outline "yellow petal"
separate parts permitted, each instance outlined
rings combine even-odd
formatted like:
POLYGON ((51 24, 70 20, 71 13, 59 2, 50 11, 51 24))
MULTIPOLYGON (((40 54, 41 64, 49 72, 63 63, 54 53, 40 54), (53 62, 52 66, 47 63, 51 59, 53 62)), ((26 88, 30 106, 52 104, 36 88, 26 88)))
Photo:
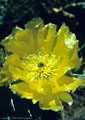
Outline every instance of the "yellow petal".
MULTIPOLYGON (((40 102, 39 106, 41 109, 46 110, 51 110, 56 111, 63 110, 63 107, 61 102, 57 96, 56 97, 56 98, 50 101, 46 104, 45 101, 42 105, 40 102)), ((45 97, 46 97, 46 96, 45 95, 45 97)), ((46 100, 46 102, 47 102, 47 101, 46 100)))
POLYGON ((33 96, 33 92, 29 89, 29 85, 27 83, 23 82, 19 83, 18 83, 10 86, 11 89, 15 91, 19 94, 20 94, 22 98, 24 98, 31 99, 33 96))
POLYGON ((17 34, 15 33, 17 33, 23 30, 23 29, 17 26, 12 30, 12 33, 11 33, 13 36, 17 34))
POLYGON ((32 32, 28 29, 24 29, 26 30, 22 30, 22 31, 15 34, 15 36, 10 35, 3 40, 1 44, 6 47, 6 49, 13 53, 17 54, 21 57, 27 55, 31 53, 34 53, 35 51, 35 46, 33 37, 32 32))
POLYGON ((64 84, 68 85, 74 82, 73 78, 68 76, 62 76, 61 78, 57 79, 57 82, 59 86, 63 86, 64 84))
POLYGON ((31 88, 28 86, 31 86, 27 83, 23 81, 20 83, 16 83, 10 86, 10 90, 11 88, 14 92, 15 93, 19 94, 21 98, 22 97, 23 98, 32 99, 33 104, 37 103, 39 100, 42 104, 43 100, 43 96, 41 94, 37 94, 39 93, 35 91, 37 90, 29 89, 31 88))
POLYGON ((51 23, 50 23, 46 25, 41 29, 39 30, 38 35, 38 50, 42 50, 40 49, 43 48, 45 49, 45 53, 49 53, 52 52, 56 39, 57 39, 56 34, 56 25, 55 25, 51 23))
POLYGON ((33 18, 33 19, 25 24, 25 28, 28 28, 32 30, 33 31, 35 29, 37 31, 44 26, 43 20, 40 18, 33 18))
MULTIPOLYGON (((7 76, 4 77, 6 78, 1 77, 0 79, 0 86, 4 86, 10 84, 11 82, 7 76)), ((1 76, 1 73, 0 75, 1 76)))
POLYGON ((69 62, 70 66, 72 66, 72 68, 75 68, 81 65, 82 63, 82 59, 79 59, 78 54, 78 42, 77 42, 74 47, 74 49, 70 52, 69 57, 70 61, 69 62))
MULTIPOLYGON (((54 94, 56 94, 61 91, 67 91, 66 87, 63 85, 61 86, 57 81, 57 80, 56 76, 54 76, 48 79, 50 80, 49 87, 47 83, 47 85, 49 93, 49 97, 51 93, 54 94)), ((47 92, 47 94, 48 94, 48 93, 47 92)))
POLYGON ((60 92, 58 93, 57 94, 61 100, 69 104, 70 105, 72 105, 73 101, 71 96, 69 96, 71 95, 66 92, 60 92))
POLYGON ((68 61, 67 57, 63 56, 65 57, 60 57, 60 59, 59 63, 57 67, 56 73, 57 77, 56 75, 57 79, 60 78, 65 74, 66 74, 67 71, 71 70, 71 66, 68 64, 69 59, 68 61))
POLYGON ((83 82, 83 80, 78 79, 78 78, 66 76, 65 76, 61 77, 61 78, 57 80, 57 82, 60 86, 64 86, 67 90, 67 91, 71 91, 72 89, 73 93, 83 82))
POLYGON ((40 29, 44 26, 43 20, 40 18, 33 18, 33 19, 26 24, 25 23, 25 28, 27 28, 31 30, 33 35, 34 42, 36 50, 37 50, 38 46, 37 43, 38 45, 38 40, 37 42, 38 37, 38 33, 40 29))
POLYGON ((53 52, 56 56, 60 56, 65 58, 65 61, 67 58, 68 62, 68 65, 70 65, 72 69, 73 68, 74 68, 81 65, 81 62, 78 56, 78 40, 77 42, 75 34, 70 32, 69 28, 64 24, 63 23, 57 34, 57 41, 55 46, 53 52))
MULTIPOLYGON (((15 69, 17 67, 22 68, 22 66, 24 66, 21 60, 20 60, 18 55, 14 54, 13 54, 9 56, 7 56, 5 63, 4 63, 2 71, 0 71, 0 75, 1 81, 0 79, 1 84, 7 84, 7 85, 15 81, 16 79, 13 80, 13 76, 15 75, 12 75, 12 70, 10 73, 9 67, 10 65, 15 66, 15 69)), ((18 73, 19 72, 14 71, 14 74, 16 72, 18 75, 18 73)))
POLYGON ((73 78, 75 77, 71 78, 75 81, 67 86, 68 91, 69 89, 72 90, 73 93, 83 82, 84 81, 77 78, 73 78))
POLYGON ((25 25, 25 28, 30 28, 28 29, 32 30, 34 38, 36 49, 41 50, 41 48, 45 48, 45 52, 49 53, 50 51, 51 53, 56 40, 56 25, 55 25, 51 23, 48 24, 44 26, 43 21, 41 18, 35 18, 33 19, 25 25))
MULTIPOLYGON (((40 80, 36 81, 27 81, 29 84, 29 86, 32 90, 37 91, 37 92, 42 94, 43 90, 43 80, 40 80)), ((29 72, 29 74, 30 74, 30 73, 29 72)))
POLYGON ((9 56, 8 55, 6 61, 5 61, 4 65, 5 69, 8 65, 13 65, 18 67, 22 67, 23 64, 18 55, 14 54, 13 54, 9 56))
POLYGON ((15 67, 11 65, 9 65, 8 69, 12 76, 14 80, 18 80, 18 79, 26 81, 26 78, 28 77, 26 77, 28 73, 25 71, 24 71, 21 69, 17 67, 15 67))

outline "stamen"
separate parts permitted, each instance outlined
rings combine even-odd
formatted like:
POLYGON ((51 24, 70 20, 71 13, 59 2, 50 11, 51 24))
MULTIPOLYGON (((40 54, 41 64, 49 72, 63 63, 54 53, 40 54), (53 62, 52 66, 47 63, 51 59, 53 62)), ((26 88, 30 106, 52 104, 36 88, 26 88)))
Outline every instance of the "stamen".
POLYGON ((40 53, 42 54, 38 53, 40 54, 34 55, 36 54, 27 56, 27 59, 25 56, 25 60, 28 62, 25 62, 23 61, 26 67, 25 66, 25 70, 28 72, 29 76, 28 74, 28 79, 32 81, 36 81, 40 79, 45 79, 43 78, 47 79, 52 75, 56 74, 57 72, 55 71, 57 71, 60 60, 60 58, 56 58, 56 56, 52 54, 49 56, 49 54, 44 54, 40 53))

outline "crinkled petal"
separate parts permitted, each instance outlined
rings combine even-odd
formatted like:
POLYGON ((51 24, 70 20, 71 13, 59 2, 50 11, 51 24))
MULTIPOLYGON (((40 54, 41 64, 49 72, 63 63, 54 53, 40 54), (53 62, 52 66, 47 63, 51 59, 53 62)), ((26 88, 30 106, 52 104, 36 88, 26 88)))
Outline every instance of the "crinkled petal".
MULTIPOLYGON (((48 101, 47 105, 45 101, 44 104, 41 104, 40 102, 39 106, 41 109, 46 110, 51 110, 56 111, 63 110, 63 107, 62 103, 58 97, 56 95, 56 98, 52 100, 48 101)), ((45 97, 46 97, 46 96, 45 95, 45 97)))
POLYGON ((18 83, 10 86, 11 89, 15 91, 19 94, 20 94, 22 98, 26 98, 29 99, 33 98, 33 91, 29 89, 29 85, 27 83, 23 82, 19 83, 18 83))
POLYGON ((83 80, 78 79, 78 78, 66 76, 65 76, 61 77, 61 78, 57 80, 57 83, 60 85, 58 86, 63 86, 68 90, 66 91, 71 91, 72 89, 73 93, 83 82, 83 80))
POLYGON ((37 50, 38 46, 38 40, 37 42, 38 38, 38 33, 41 28, 43 28, 44 24, 42 19, 40 18, 33 18, 33 19, 26 24, 25 23, 25 28, 27 28, 31 30, 33 35, 34 42, 36 50, 37 50))
MULTIPOLYGON (((18 55, 14 54, 13 54, 9 56, 7 56, 5 63, 4 62, 3 67, 1 71, 0 72, 0 84, 5 85, 6 84, 7 85, 11 83, 12 83, 17 80, 14 76, 13 78, 14 75, 12 75, 12 68, 10 71, 10 66, 14 66, 14 68, 18 67, 16 68, 22 68, 22 66, 24 66, 21 60, 20 60, 18 55)), ((18 72, 19 71, 15 71, 13 72, 19 75, 18 72)))
POLYGON ((6 78, 3 77, 1 73, 0 74, 0 86, 4 86, 10 84, 11 82, 7 76, 4 77, 6 78))
POLYGON ((71 67, 68 63, 68 59, 64 56, 65 57, 60 57, 60 58, 56 71, 56 77, 57 79, 62 77, 63 75, 67 73, 67 71, 71 70, 71 67))
POLYGON ((69 96, 71 95, 66 92, 60 92, 58 93, 57 94, 62 101, 68 103, 70 105, 72 105, 73 101, 71 96, 69 96))
MULTIPOLYGON (((23 98, 32 99, 33 103, 34 104, 39 101, 41 101, 42 104, 43 102, 43 95, 38 93, 37 91, 29 87, 31 86, 27 83, 23 81, 20 83, 16 83, 10 86, 10 90, 11 89, 21 96, 23 98)), ((35 89, 36 89, 36 88, 35 87, 35 89)))
POLYGON ((6 47, 7 50, 13 53, 17 54, 21 57, 35 52, 35 46, 33 37, 32 32, 28 29, 24 29, 26 30, 23 30, 19 32, 17 32, 13 37, 12 34, 5 38, 1 43, 2 45, 6 47))
POLYGON ((19 32, 21 32, 23 29, 17 26, 13 29, 11 34, 14 36, 19 32))
MULTIPOLYGON (((10 73, 9 66, 13 65, 13 66, 21 68, 22 64, 23 65, 21 61, 20 60, 18 55, 13 54, 9 56, 7 56, 5 63, 4 62, 3 67, 0 71, 0 81, 1 87, 3 85, 7 85, 15 81, 17 79, 14 79, 12 73, 11 75, 12 70, 10 73)), ((17 72, 17 74, 18 74, 18 73, 17 72)))
POLYGON ((33 19, 25 24, 25 28, 28 28, 34 32, 35 29, 36 32, 44 26, 44 23, 42 19, 40 18, 33 18, 33 19))
POLYGON ((51 23, 48 24, 44 26, 43 20, 40 18, 35 18, 33 19, 25 25, 25 28, 30 28, 28 29, 32 30, 34 38, 36 49, 41 51, 44 47, 44 51, 48 53, 51 52, 52 52, 52 50, 54 46, 56 39, 57 39, 56 34, 56 25, 55 25, 51 23))
POLYGON ((66 86, 68 90, 72 90, 73 93, 83 82, 84 81, 77 78, 75 78, 73 77, 74 82, 66 86))
POLYGON ((26 77, 27 78, 26 76, 28 75, 28 72, 21 69, 12 65, 9 65, 8 69, 12 76, 14 80, 16 80, 20 79, 26 81, 26 77))
POLYGON ((56 34, 56 25, 55 25, 51 23, 50 23, 46 25, 41 29, 39 30, 38 35, 38 50, 42 50, 44 48, 45 53, 49 53, 52 52, 56 39, 57 39, 56 34))
POLYGON ((13 54, 9 56, 8 55, 4 64, 4 68, 8 67, 9 65, 13 65, 17 67, 22 67, 23 65, 23 64, 18 55, 14 54, 13 54))
POLYGON ((75 34, 70 32, 69 28, 64 24, 63 23, 57 34, 57 41, 54 48, 53 52, 56 56, 60 56, 65 58, 65 61, 67 58, 68 64, 68 65, 72 66, 70 67, 73 68, 77 67, 81 65, 81 61, 78 56, 78 40, 76 40, 76 38, 75 34))
POLYGON ((61 91, 63 92, 64 91, 68 91, 66 87, 63 85, 61 85, 59 84, 57 79, 56 76, 53 76, 51 79, 50 85, 51 84, 49 87, 50 90, 51 88, 52 94, 56 94, 61 91))

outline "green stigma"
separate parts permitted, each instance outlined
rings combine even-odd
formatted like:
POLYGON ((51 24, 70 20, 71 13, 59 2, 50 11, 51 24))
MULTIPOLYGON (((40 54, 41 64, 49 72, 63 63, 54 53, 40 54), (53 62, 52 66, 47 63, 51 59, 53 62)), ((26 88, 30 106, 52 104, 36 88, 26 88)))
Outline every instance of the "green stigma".
POLYGON ((43 67, 44 65, 41 61, 39 64, 38 62, 38 67, 43 67))

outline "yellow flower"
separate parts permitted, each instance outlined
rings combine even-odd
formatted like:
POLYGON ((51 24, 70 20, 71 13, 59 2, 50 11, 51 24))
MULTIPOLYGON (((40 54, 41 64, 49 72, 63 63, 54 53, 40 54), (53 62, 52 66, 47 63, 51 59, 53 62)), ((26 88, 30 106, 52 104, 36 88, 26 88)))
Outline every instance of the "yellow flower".
POLYGON ((41 109, 45 110, 49 110, 58 111, 63 109, 62 100, 70 105, 71 105, 73 101, 71 96, 70 96, 69 92, 72 91, 74 92, 79 86, 82 82, 83 81, 76 78, 65 75, 68 71, 81 65, 81 61, 78 56, 77 49, 78 51, 78 40, 76 40, 76 37, 74 33, 70 32, 69 28, 64 24, 63 23, 59 30, 56 34, 56 25, 51 23, 44 25, 43 20, 40 18, 34 18, 25 25, 25 29, 22 29, 17 26, 14 29, 10 35, 3 40, 2 40, 1 44, 7 49, 7 53, 5 63, 4 63, 0 73, 0 86, 8 84, 10 84, 10 89, 17 92, 22 98, 32 99, 33 103, 39 102, 39 105, 41 109))

